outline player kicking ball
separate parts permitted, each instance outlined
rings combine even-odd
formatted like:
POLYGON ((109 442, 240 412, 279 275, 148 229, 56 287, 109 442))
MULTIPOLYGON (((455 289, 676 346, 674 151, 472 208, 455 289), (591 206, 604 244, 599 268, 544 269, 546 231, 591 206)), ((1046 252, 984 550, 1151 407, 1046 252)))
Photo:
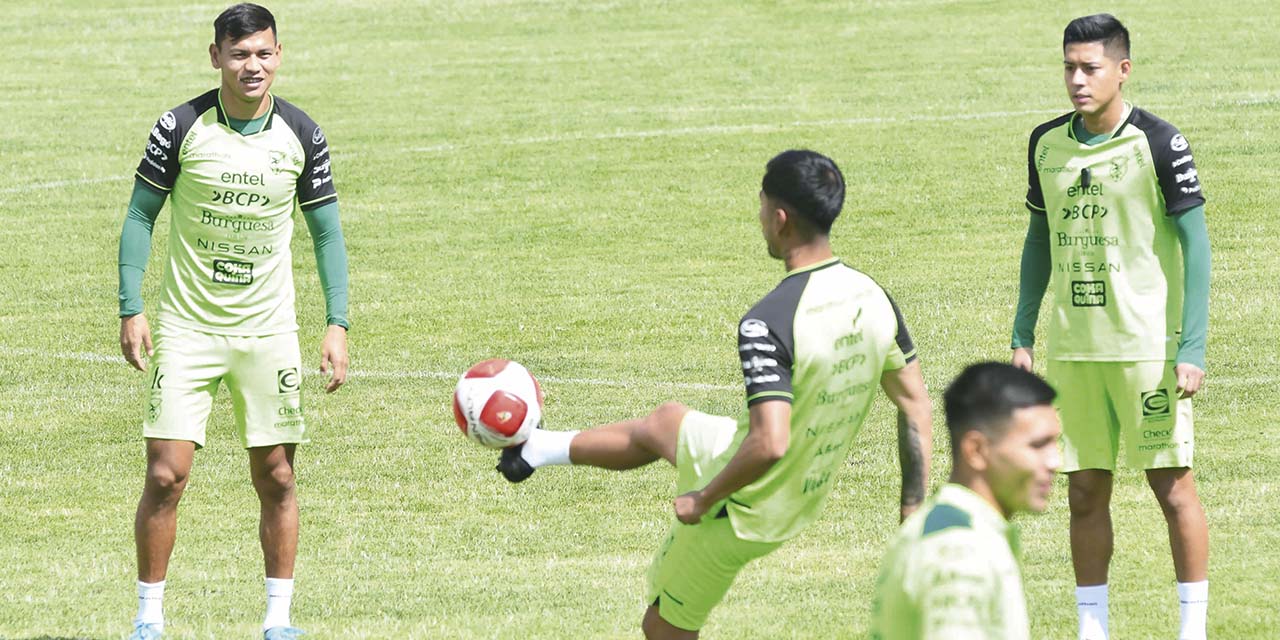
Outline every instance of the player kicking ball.
POLYGON ((1208 528, 1192 472, 1194 446, 1191 399, 1204 384, 1210 257, 1201 186, 1189 143, 1174 126, 1123 100, 1122 89, 1132 70, 1129 31, 1109 13, 1076 18, 1065 28, 1063 40, 1064 80, 1074 111, 1034 128, 1029 142, 1027 207, 1032 211, 1021 264, 1021 283, 1012 341, 1012 363, 1031 371, 1035 323, 1046 287, 1053 286, 1047 377, 1056 389, 1063 428, 1064 470, 1069 476, 1070 534, 1081 640, 1106 640, 1108 633, 1108 569, 1114 542, 1110 508, 1114 470, 1122 433, 1129 465, 1143 469, 1167 523, 1180 604, 1180 640, 1205 639, 1208 592, 1208 528))
POLYGON ((251 478, 261 506, 259 535, 265 563, 267 605, 262 629, 267 640, 289 640, 302 633, 290 625, 290 608, 299 525, 294 472, 295 446, 307 441, 301 394, 301 359, 297 335, 290 245, 295 204, 300 207, 312 235, 326 301, 328 329, 321 347, 321 371, 333 370, 325 390, 332 392, 344 383, 347 366, 347 258, 340 225, 327 143, 319 127, 301 110, 269 93, 282 54, 272 13, 257 4, 237 4, 219 14, 209 52, 212 65, 221 72, 221 86, 166 112, 151 129, 120 239, 120 345, 127 362, 148 374, 149 404, 143 426, 148 468, 135 519, 139 605, 131 640, 152 640, 164 633, 163 598, 168 565, 175 543, 178 505, 191 470, 195 450, 204 444, 206 423, 217 388, 225 382, 232 397, 240 444, 247 449, 251 478), (154 346, 140 296, 155 220, 168 198, 172 215, 168 254, 154 346))
POLYGON ((647 638, 695 638, 744 565, 777 549, 818 517, 852 441, 859 433, 878 384, 898 407, 898 441, 902 473, 901 514, 904 518, 923 500, 931 448, 931 408, 912 341, 896 304, 875 281, 833 257, 828 234, 843 205, 845 185, 835 162, 815 152, 789 150, 769 160, 759 196, 759 219, 769 255, 784 262, 787 272, 781 283, 749 310, 739 323, 737 345, 745 386, 745 411, 739 419, 704 414, 677 403, 663 404, 647 416, 579 432, 534 431, 525 444, 503 450, 498 469, 510 482, 521 482, 543 465, 576 464, 619 470, 634 469, 662 459, 676 467, 678 496, 674 501, 675 519, 649 570, 643 630, 647 638))
POLYGON ((1015 513, 1044 511, 1060 459, 1057 442, 1061 427, 1052 402, 1056 393, 1039 377, 1004 363, 979 363, 964 369, 943 395, 951 444, 953 469, 948 482, 906 522, 888 549, 877 581, 870 636, 873 640, 961 640, 966 639, 1021 640, 1030 637, 1020 566, 1017 528, 1010 520, 1015 513))

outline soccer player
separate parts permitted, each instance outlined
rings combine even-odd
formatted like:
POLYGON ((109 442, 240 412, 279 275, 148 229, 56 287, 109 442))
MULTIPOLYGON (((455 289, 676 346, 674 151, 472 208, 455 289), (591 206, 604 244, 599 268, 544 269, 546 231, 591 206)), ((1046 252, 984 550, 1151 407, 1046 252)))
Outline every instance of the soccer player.
POLYGON ((511 482, 521 482, 543 465, 578 464, 626 471, 663 459, 677 468, 676 518, 650 569, 642 629, 648 638, 694 638, 743 565, 776 549, 819 516, 850 445, 861 428, 878 383, 899 409, 898 442, 902 472, 901 513, 903 518, 923 501, 931 446, 931 409, 915 350, 897 306, 876 282, 834 257, 827 234, 844 204, 844 180, 833 160, 814 152, 794 150, 779 154, 768 163, 759 198, 759 219, 769 254, 784 262, 788 275, 740 320, 737 343, 746 390, 746 405, 740 419, 707 415, 677 403, 662 404, 646 417, 579 432, 536 431, 525 444, 504 450, 497 469, 511 482))
POLYGON ((231 393, 240 444, 248 449, 252 481, 261 503, 260 539, 265 561, 267 600, 264 637, 274 640, 296 637, 289 615, 298 532, 294 471, 295 446, 307 440, 301 397, 301 363, 295 314, 290 245, 296 201, 310 230, 326 300, 328 327, 321 348, 321 372, 330 374, 325 390, 331 392, 343 385, 347 370, 347 262, 327 144, 321 129, 298 108, 269 93, 282 57, 273 15, 260 5, 236 4, 217 17, 209 53, 212 65, 221 72, 221 85, 164 113, 150 131, 122 232, 119 253, 121 349, 129 365, 148 372, 149 407, 143 423, 148 471, 135 519, 139 606, 131 639, 159 638, 163 630, 162 597, 176 530, 176 509, 191 469, 194 451, 204 444, 206 423, 217 387, 224 381, 231 393), (154 346, 140 295, 154 222, 166 198, 172 203, 169 247, 154 346))
POLYGON ((1167 521, 1181 607, 1180 640, 1204 639, 1207 607, 1208 528, 1192 474, 1193 451, 1192 398, 1204 383, 1210 256, 1201 186, 1189 143, 1174 126, 1122 100, 1123 86, 1132 71, 1128 30, 1112 15, 1098 14, 1072 20, 1063 32, 1064 80, 1074 111, 1034 128, 1028 150, 1030 224, 1022 256, 1020 291, 1012 338, 1013 364, 1031 370, 1035 323, 1046 286, 1052 286, 1055 301, 1050 313, 1048 379, 1057 389, 1063 428, 1064 469, 1069 475, 1070 537, 1077 592, 1080 639, 1097 640, 1107 638, 1107 573, 1114 546, 1109 508, 1115 464, 1122 434, 1128 463, 1142 468, 1167 521))
POLYGON ((877 583, 870 637, 876 640, 1013 640, 1030 638, 1020 567, 1017 529, 1009 520, 1020 511, 1043 512, 1060 459, 1057 442, 1061 427, 1052 403, 1055 393, 1041 378, 1007 364, 982 363, 965 368, 943 395, 951 443, 953 468, 949 481, 904 524, 885 556, 877 583))

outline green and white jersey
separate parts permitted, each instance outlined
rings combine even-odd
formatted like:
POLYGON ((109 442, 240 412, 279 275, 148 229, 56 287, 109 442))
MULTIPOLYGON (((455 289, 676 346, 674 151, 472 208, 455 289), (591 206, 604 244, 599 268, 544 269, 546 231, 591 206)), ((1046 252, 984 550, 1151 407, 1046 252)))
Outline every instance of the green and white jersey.
POLYGON ((962 485, 948 483, 906 520, 883 559, 873 604, 870 637, 874 640, 1016 640, 1029 638, 1029 624, 1018 556, 1017 529, 981 497, 962 485))
POLYGON ((1046 217, 1050 228, 1051 286, 1054 296, 1049 333, 1049 356, 1059 360, 1126 361, 1174 359, 1182 326, 1183 262, 1175 224, 1171 217, 1205 203, 1189 143, 1172 125, 1141 109, 1125 105, 1129 112, 1109 139, 1091 146, 1077 140, 1072 123, 1079 115, 1067 114, 1035 128, 1029 143, 1027 208, 1046 217))
MULTIPOLYGON (((759 479, 730 495, 725 508, 739 538, 761 542, 780 542, 796 535, 820 514, 851 443, 860 430, 883 371, 903 368, 916 353, 898 308, 882 288, 869 277, 833 259, 791 272, 742 318, 739 326, 738 347, 749 406, 778 399, 792 403, 790 444, 786 454, 759 479)), ((749 411, 739 419, 734 451, 749 431, 749 411)))
POLYGON ((216 89, 189 101, 162 115, 152 130, 136 175, 148 186, 170 197, 172 221, 169 234, 168 257, 158 319, 164 324, 220 335, 264 336, 297 330, 290 246, 295 200, 305 211, 336 200, 327 143, 320 128, 301 110, 275 96, 261 131, 245 136, 230 127, 216 89))

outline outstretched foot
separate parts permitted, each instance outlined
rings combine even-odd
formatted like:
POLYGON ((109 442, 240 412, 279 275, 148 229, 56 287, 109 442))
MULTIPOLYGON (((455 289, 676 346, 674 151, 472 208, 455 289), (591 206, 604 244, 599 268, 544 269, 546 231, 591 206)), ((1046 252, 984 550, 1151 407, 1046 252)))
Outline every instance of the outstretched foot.
POLYGON ((499 462, 496 468, 510 483, 520 483, 534 473, 534 468, 525 461, 521 454, 524 447, 523 443, 502 450, 499 462))

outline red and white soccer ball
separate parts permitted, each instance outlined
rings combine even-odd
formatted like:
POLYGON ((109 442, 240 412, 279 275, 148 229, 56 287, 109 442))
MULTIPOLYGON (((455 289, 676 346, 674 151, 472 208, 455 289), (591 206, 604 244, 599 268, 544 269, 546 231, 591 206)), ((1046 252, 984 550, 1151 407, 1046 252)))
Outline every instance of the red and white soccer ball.
POLYGON ((456 423, 468 438, 486 447, 499 449, 522 444, 542 420, 543 394, 538 383, 525 367, 513 361, 502 359, 490 359, 476 364, 466 371, 458 381, 453 398, 453 410, 456 423))

